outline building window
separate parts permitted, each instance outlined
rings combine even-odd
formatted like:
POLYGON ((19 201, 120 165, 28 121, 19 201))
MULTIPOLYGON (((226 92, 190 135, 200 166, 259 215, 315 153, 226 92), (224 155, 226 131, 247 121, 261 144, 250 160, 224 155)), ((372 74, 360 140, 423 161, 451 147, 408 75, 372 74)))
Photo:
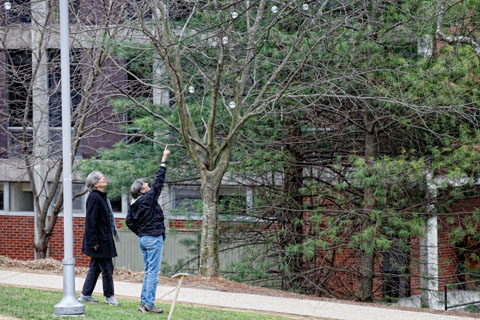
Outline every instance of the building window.
MULTIPOLYGON (((73 211, 84 211, 85 209, 84 202, 85 204, 85 196, 83 195, 73 199, 72 208, 73 211)), ((84 184, 72 183, 72 196, 74 196, 83 192, 86 188, 84 184)))
POLYGON ((180 215, 197 214, 201 212, 201 201, 200 188, 192 186, 173 186, 174 200, 174 213, 180 215))
POLYGON ((151 64, 145 63, 144 60, 145 58, 141 56, 134 58, 127 61, 127 92, 130 97, 137 99, 145 99, 152 100, 153 95, 153 91, 152 86, 148 84, 151 83, 152 72, 152 68, 151 64))
POLYGON ((7 100, 9 111, 9 126, 12 127, 31 126, 33 113, 32 108, 31 99, 27 99, 30 90, 30 86, 32 78, 32 55, 30 50, 9 50, 7 53, 7 62, 8 66, 7 75, 7 83, 8 89, 7 96, 7 100), (25 120, 24 114, 28 109, 28 114, 25 120))
MULTIPOLYGON (((142 17, 144 19, 152 19, 151 3, 147 1, 137 0, 129 0, 126 5, 124 12, 124 16, 129 20, 133 21, 138 19, 138 17, 142 17)), ((168 0, 167 3, 167 10, 170 18, 176 21, 187 18, 191 14, 192 8, 191 1, 183 0, 168 0)))
POLYGON ((226 195, 220 195, 219 200, 219 215, 240 216, 244 216, 246 212, 247 207, 247 203, 245 195, 225 194, 226 195))
POLYGON ((119 198, 115 198, 109 199, 112 207, 113 212, 116 213, 121 213, 122 211, 122 199, 120 196, 119 198))
MULTIPOLYGON (((51 157, 60 157, 62 148, 62 138, 61 134, 62 120, 61 88, 60 51, 59 49, 48 49, 48 79, 49 101, 49 124, 50 128, 49 133, 49 138, 52 143, 49 146, 49 153, 51 157)), ((80 51, 76 50, 72 50, 70 54, 71 64, 70 62, 71 90, 71 103, 72 115, 73 113, 81 102, 81 83, 80 60, 80 51)), ((72 116, 72 127, 76 117, 72 116)))
POLYGON ((383 259, 382 263, 383 279, 383 285, 382 292, 383 296, 387 301, 391 302, 395 301, 399 298, 410 296, 409 289, 409 282, 405 275, 408 274, 409 256, 409 252, 406 252, 395 246, 382 253, 383 259))
MULTIPOLYGON (((49 107, 49 127, 62 127, 61 100, 61 86, 60 82, 61 78, 60 61, 60 49, 48 49, 48 73, 49 107)), ((81 80, 80 59, 80 51, 76 50, 71 50, 70 55, 70 68, 71 100, 72 115, 81 101, 81 80)), ((72 127, 73 123, 73 116, 72 118, 72 127)))
POLYGON ((169 17, 174 20, 177 21, 181 20, 186 18, 191 14, 192 8, 191 4, 187 1, 183 0, 184 1, 169 1, 168 3, 168 7, 169 17))
MULTIPOLYGON (((186 215, 199 214, 201 211, 202 201, 199 187, 189 186, 173 186, 174 200, 174 213, 178 215, 186 215)), ((247 198, 245 194, 241 189, 234 187, 227 187, 223 186, 220 191, 219 202, 219 214, 223 216, 245 216, 247 209, 247 198)))
POLYGON ((31 99, 28 99, 32 76, 32 55, 30 50, 9 50, 6 52, 7 60, 7 103, 9 112, 8 147, 9 157, 19 157, 23 155, 25 151, 30 154, 32 150, 33 137, 32 124, 33 115, 31 99))
POLYGON ((126 133, 125 142, 128 144, 138 144, 144 142, 144 137, 142 133, 139 129, 132 126, 134 122, 129 119, 127 119, 126 124, 126 133))
POLYGON ((7 182, 0 182, 0 211, 8 211, 10 208, 9 200, 10 196, 9 197, 10 193, 9 183, 7 182))
POLYGON ((146 1, 136 0, 131 0, 126 3, 124 11, 124 15, 126 19, 133 21, 138 20, 138 16, 145 20, 148 19, 152 19, 152 12, 150 8, 150 2, 146 1))
POLYGON ((33 142, 33 129, 30 127, 25 129, 25 133, 23 128, 19 127, 10 127, 8 135, 8 152, 10 158, 16 158, 24 156, 24 148, 26 148, 27 154, 31 154, 32 150, 33 142))
MULTIPOLYGON (((77 212, 84 212, 85 210, 85 195, 83 194, 73 199, 72 207, 72 211, 77 212)), ((72 183, 72 197, 75 197, 75 195, 80 194, 84 192, 86 187, 83 183, 72 183)), ((59 186, 57 189, 51 205, 54 206, 58 199, 58 196, 62 187, 62 184, 59 184, 59 186)))
POLYGON ((4 200, 5 194, 5 190, 4 192, 5 187, 4 183, 0 182, 0 211, 2 211, 6 210, 5 205, 5 198, 4 200))
POLYGON ((15 212, 34 212, 34 202, 32 188, 30 183, 25 183, 10 183, 10 211, 15 212))
POLYGON ((10 26, 14 25, 31 24, 31 9, 30 0, 9 0, 10 8, 8 9, 4 5, 4 25, 8 25, 10 26))
MULTIPOLYGON (((57 0, 50 0, 49 3, 49 10, 50 14, 49 19, 50 19, 50 23, 54 24, 58 24, 60 20, 59 5, 59 1, 57 0)), ((69 12, 69 20, 70 24, 73 24, 78 22, 78 14, 80 6, 80 0, 70 0, 69 2, 68 0, 69 12)))

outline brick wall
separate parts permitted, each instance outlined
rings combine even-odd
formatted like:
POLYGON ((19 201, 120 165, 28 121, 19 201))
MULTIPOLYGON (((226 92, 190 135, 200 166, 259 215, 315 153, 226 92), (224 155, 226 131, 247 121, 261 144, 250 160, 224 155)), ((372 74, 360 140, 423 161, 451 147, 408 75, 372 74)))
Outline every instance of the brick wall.
MULTIPOLYGON (((458 250, 457 246, 449 239, 448 234, 455 228, 463 225, 463 215, 469 212, 473 212, 476 208, 480 208, 480 197, 474 197, 463 199, 457 203, 453 204, 450 208, 450 217, 454 217, 454 221, 449 223, 444 216, 440 216, 438 220, 438 258, 439 264, 438 268, 439 282, 439 290, 443 291, 445 285, 463 281, 457 277, 458 257, 457 259, 458 250)), ((419 246, 419 239, 412 239, 411 260, 411 279, 410 283, 412 290, 412 295, 416 295, 420 294, 420 270, 419 261, 420 257, 419 246)))
MULTIPOLYGON (((328 288, 329 292, 338 298, 345 299, 356 299, 358 292, 358 273, 359 257, 358 250, 351 249, 346 246, 335 250, 325 251, 321 250, 317 251, 317 260, 319 285, 328 288)), ((382 287, 383 283, 381 273, 381 265, 375 256, 374 265, 373 289, 375 298, 381 298, 382 292, 382 287)), ((321 295, 320 291, 315 294, 321 295)))
POLYGON ((197 232, 201 230, 201 226, 202 222, 201 220, 181 220, 178 219, 174 220, 169 220, 169 228, 181 232, 197 232))
MULTIPOLYGON (((452 283, 458 282, 457 275, 457 249, 451 242, 448 237, 448 233, 452 226, 447 224, 444 219, 438 218, 438 266, 439 286, 439 290, 443 291, 445 285, 452 283)), ((411 290, 411 295, 419 295, 420 293, 421 282, 420 263, 420 239, 416 238, 412 240, 410 255, 410 268, 411 278, 410 282, 411 290)))
MULTIPOLYGON (((0 255, 19 260, 34 260, 34 216, 12 216, 0 215, 0 255)), ((76 266, 82 266, 87 267, 89 263, 90 258, 81 253, 81 248, 83 239, 84 225, 84 217, 73 217, 74 258, 76 259, 76 266)), ((64 256, 64 241, 63 236, 64 224, 63 217, 59 217, 50 239, 49 254, 50 257, 61 261, 64 256)), ((121 228, 123 219, 116 219, 117 228, 121 228)))
POLYGON ((419 262, 420 256, 420 238, 415 238, 411 240, 410 261, 410 272, 411 276, 410 283, 411 291, 411 295, 420 295, 420 289, 421 285, 420 280, 420 266, 419 262))
POLYGON ((14 259, 25 260, 32 260, 34 257, 34 221, 33 217, 13 216, 0 216, 0 254, 14 259))
MULTIPOLYGON (((319 279, 326 282, 331 291, 339 298, 354 298, 357 293, 358 283, 358 265, 359 261, 358 252, 353 250, 345 248, 336 253, 334 261, 330 267, 337 270, 328 274, 328 279, 325 279, 325 274, 319 274, 319 279)), ((457 265, 457 248, 449 241, 447 232, 452 227, 447 225, 440 218, 439 223, 438 238, 439 272, 439 288, 442 292, 446 284, 458 282, 456 273, 457 265)), ((410 255, 410 287, 411 295, 420 295, 419 239, 412 239, 410 255)), ((376 298, 380 298, 382 294, 382 274, 381 266, 377 258, 375 259, 373 287, 376 298)), ((318 261, 319 265, 323 259, 328 258, 319 251, 318 261)))
POLYGON ((458 263, 457 258, 457 247, 452 243, 448 237, 448 234, 451 230, 453 226, 446 223, 445 219, 439 218, 438 221, 438 258, 439 264, 438 268, 439 278, 439 290, 443 291, 445 285, 452 283, 459 282, 457 278, 457 267, 458 263))

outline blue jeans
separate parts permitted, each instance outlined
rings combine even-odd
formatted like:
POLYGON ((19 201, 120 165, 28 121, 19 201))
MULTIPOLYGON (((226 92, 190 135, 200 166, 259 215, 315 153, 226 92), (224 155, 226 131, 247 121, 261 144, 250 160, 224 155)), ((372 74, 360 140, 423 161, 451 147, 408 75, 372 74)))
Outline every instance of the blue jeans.
POLYGON ((158 277, 162 256, 163 240, 163 235, 158 237, 146 236, 138 238, 140 248, 142 251, 145 267, 145 276, 144 276, 141 294, 141 302, 149 306, 154 306, 155 297, 158 281, 158 277))

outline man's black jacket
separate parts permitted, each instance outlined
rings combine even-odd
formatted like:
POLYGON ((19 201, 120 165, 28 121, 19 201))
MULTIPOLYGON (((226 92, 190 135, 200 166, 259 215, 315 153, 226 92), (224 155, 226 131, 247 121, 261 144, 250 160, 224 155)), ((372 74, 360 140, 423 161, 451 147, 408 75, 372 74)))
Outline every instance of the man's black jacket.
POLYGON ((130 205, 126 220, 127 225, 138 237, 149 236, 157 237, 165 234, 164 218, 162 210, 158 202, 159 197, 165 180, 166 168, 161 166, 158 170, 154 183, 149 191, 136 199, 134 199, 130 205))

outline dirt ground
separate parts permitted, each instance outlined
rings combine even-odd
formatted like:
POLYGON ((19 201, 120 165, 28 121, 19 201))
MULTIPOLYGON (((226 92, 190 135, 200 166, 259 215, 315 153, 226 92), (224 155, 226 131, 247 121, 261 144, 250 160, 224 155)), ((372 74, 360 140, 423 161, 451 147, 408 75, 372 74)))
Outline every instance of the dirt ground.
MULTIPOLYGON (((253 286, 247 284, 239 283, 220 278, 205 278, 198 276, 187 276, 182 283, 182 287, 216 290, 227 292, 244 293, 304 299, 306 295, 295 294, 295 293, 253 286)), ((61 261, 55 260, 50 258, 41 260, 30 261, 26 261, 11 259, 0 255, 0 268, 4 270, 12 270, 26 272, 53 274, 63 275, 63 266, 61 261)), ((114 281, 141 283, 145 272, 133 272, 127 269, 121 268, 115 268, 114 277, 114 281)), ((178 280, 168 277, 160 276, 159 281, 159 285, 177 286, 178 280)), ((81 267, 75 267, 76 275, 85 277, 89 268, 81 267)), ((311 299, 316 297, 308 297, 311 299)))

